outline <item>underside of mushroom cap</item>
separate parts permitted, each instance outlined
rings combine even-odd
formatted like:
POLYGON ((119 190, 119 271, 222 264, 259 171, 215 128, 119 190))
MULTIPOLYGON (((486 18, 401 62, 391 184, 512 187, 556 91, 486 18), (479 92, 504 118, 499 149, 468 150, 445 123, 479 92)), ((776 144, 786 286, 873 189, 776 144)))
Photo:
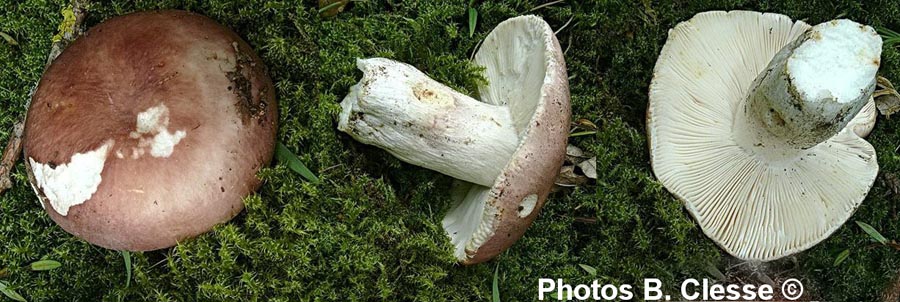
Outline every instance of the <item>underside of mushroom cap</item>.
POLYGON ((454 185, 452 197, 458 203, 444 218, 443 225, 456 249, 455 254, 463 264, 473 264, 491 259, 506 249, 521 237, 536 217, 550 190, 564 158, 570 120, 568 80, 562 51, 552 29, 541 18, 534 16, 521 16, 501 22, 486 38, 475 57, 475 62, 484 67, 488 85, 479 88, 481 100, 485 103, 508 106, 520 138, 519 146, 491 188, 459 181, 454 185))
POLYGON ((849 128, 853 129, 853 131, 858 137, 864 138, 868 136, 874 128, 878 114, 876 105, 874 98, 870 98, 866 104, 847 126, 849 128))
MULTIPOLYGON (((863 200, 877 175, 878 167, 874 148, 847 127, 829 139, 812 147, 775 159, 755 152, 736 141, 735 120, 756 77, 764 70, 777 52, 808 30, 810 26, 782 15, 744 11, 713 11, 699 14, 673 28, 656 64, 650 90, 647 122, 652 166, 655 174, 667 189, 682 201, 706 234, 728 252, 741 259, 769 261, 807 249, 825 239, 845 222, 863 200)), ((852 125, 864 117, 857 116, 852 125)))

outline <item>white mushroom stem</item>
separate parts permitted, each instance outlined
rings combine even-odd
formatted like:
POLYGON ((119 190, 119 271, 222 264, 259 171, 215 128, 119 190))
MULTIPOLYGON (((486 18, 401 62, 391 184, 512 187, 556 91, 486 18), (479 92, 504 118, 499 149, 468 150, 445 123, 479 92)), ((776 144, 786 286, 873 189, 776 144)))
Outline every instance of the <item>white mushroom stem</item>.
POLYGON ((744 133, 746 139, 741 139, 756 148, 775 145, 789 147, 793 149, 806 149, 822 142, 838 133, 852 120, 868 101, 875 89, 875 77, 879 64, 882 42, 877 33, 870 27, 847 20, 835 20, 817 25, 780 50, 756 79, 750 89, 742 114, 738 114, 736 127, 744 133))
POLYGON ((492 186, 518 145, 518 136, 508 107, 490 105, 471 98, 435 81, 410 65, 382 58, 358 59, 357 66, 364 73, 360 82, 353 86, 341 104, 342 108, 338 128, 363 143, 379 147, 406 162, 433 170, 458 179, 488 187, 492 186))

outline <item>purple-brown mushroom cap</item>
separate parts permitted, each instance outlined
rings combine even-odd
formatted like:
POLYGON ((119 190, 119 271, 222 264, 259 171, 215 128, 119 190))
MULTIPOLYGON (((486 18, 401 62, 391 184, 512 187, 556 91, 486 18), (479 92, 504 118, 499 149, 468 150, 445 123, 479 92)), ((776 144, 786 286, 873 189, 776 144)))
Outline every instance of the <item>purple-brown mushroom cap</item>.
POLYGON ((243 209, 242 199, 256 190, 261 183, 255 174, 272 159, 277 121, 277 108, 272 81, 267 75, 263 64, 248 44, 230 30, 204 16, 184 11, 148 11, 112 18, 94 27, 67 47, 45 72, 33 97, 26 124, 24 147, 30 181, 47 213, 65 230, 96 245, 117 250, 145 251, 169 247, 210 230, 214 225, 228 221, 243 209))

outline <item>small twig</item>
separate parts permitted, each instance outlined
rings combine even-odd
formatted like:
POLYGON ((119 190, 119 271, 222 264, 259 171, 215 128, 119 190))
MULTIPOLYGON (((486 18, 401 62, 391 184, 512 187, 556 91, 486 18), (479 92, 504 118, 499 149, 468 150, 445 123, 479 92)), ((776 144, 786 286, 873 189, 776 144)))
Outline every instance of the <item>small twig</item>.
POLYGON ((575 137, 589 135, 595 134, 598 132, 596 131, 583 131, 579 132, 575 132, 570 134, 569 136, 571 137, 575 137))
POLYGON ((558 34, 567 27, 568 27, 570 23, 574 20, 575 15, 573 14, 564 25, 555 31, 554 34, 558 34))
POLYGON ((344 164, 337 164, 332 166, 331 166, 321 170, 319 172, 320 175, 325 172, 332 169, 342 166, 344 164))
POLYGON ((72 30, 63 30, 62 35, 60 40, 55 42, 51 45, 51 49, 45 67, 49 67, 50 63, 64 50, 67 45, 83 33, 83 29, 82 26, 86 13, 85 7, 87 7, 89 0, 72 0, 72 9, 75 19, 72 25, 72 30))
POLYGON ((470 60, 474 60, 475 56, 480 48, 484 40, 485 39, 482 39, 476 44, 472 51, 470 55, 470 60))
POLYGON ((22 153, 22 139, 24 127, 24 121, 20 120, 14 124, 13 131, 10 135, 7 145, 0 157, 0 194, 1 194, 12 187, 12 181, 10 178, 10 173, 13 168, 20 157, 22 153))
POLYGON ((598 222, 599 221, 595 218, 587 217, 575 217, 574 220, 576 222, 588 224, 597 224, 598 222))
MULTIPOLYGON (((30 108, 31 100, 36 87, 29 93, 25 106, 26 110, 25 116, 21 117, 14 125, 7 144, 0 157, 0 195, 13 186, 9 174, 22 154, 22 148, 24 127, 28 108, 30 108)), ((52 43, 45 68, 49 67, 52 62, 62 51, 69 43, 83 33, 82 25, 86 13, 85 8, 89 0, 72 0, 72 8, 75 19, 71 31, 65 30, 60 40, 52 43)))
POLYGON ((879 243, 875 242, 870 244, 865 247, 868 250, 877 248, 882 247, 887 247, 892 248, 895 250, 900 251, 900 244, 892 241, 884 244, 879 243))
POLYGON ((891 248, 892 248, 895 250, 900 251, 900 244, 892 240, 888 242, 887 242, 882 246, 885 246, 891 248))
POLYGON ((528 11, 531 12, 547 7, 558 4, 564 2, 564 0, 556 0, 558 1, 554 1, 546 3, 536 6, 533 8, 528 11))

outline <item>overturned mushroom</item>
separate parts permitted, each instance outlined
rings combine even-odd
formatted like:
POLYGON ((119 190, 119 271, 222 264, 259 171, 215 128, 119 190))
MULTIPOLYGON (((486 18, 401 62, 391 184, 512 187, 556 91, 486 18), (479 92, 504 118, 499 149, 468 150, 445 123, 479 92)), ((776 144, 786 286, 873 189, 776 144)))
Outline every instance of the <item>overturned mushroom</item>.
POLYGON ((874 148, 859 136, 868 133, 874 120, 871 99, 881 51, 881 39, 872 28, 846 20, 829 21, 813 27, 782 15, 742 11, 702 13, 672 29, 658 60, 649 94, 648 127, 652 165, 655 174, 668 190, 682 201, 706 234, 731 254, 742 259, 768 261, 804 250, 826 238, 844 223, 864 199, 879 171, 874 148), (860 112, 867 103, 870 107, 860 112))
POLYGON ((229 220, 243 208, 242 199, 261 184, 254 174, 271 159, 277 120, 273 86, 259 59, 244 41, 228 29, 205 17, 184 11, 156 11, 136 13, 107 20, 74 41, 46 70, 33 97, 25 128, 24 151, 30 182, 52 219, 67 231, 90 242, 110 249, 139 251, 164 248, 207 231, 216 224, 229 220))
POLYGON ((564 158, 570 117, 568 83, 562 52, 551 28, 540 17, 524 16, 504 21, 488 35, 475 57, 475 63, 485 67, 489 84, 479 89, 481 101, 459 93, 433 80, 409 65, 381 58, 359 60, 357 64, 364 76, 343 101, 338 128, 361 142, 381 147, 404 161, 440 172, 458 179, 451 195, 458 203, 444 218, 443 225, 456 249, 455 254, 462 263, 470 264, 485 261, 497 255, 516 241, 536 217, 552 186, 564 158))

